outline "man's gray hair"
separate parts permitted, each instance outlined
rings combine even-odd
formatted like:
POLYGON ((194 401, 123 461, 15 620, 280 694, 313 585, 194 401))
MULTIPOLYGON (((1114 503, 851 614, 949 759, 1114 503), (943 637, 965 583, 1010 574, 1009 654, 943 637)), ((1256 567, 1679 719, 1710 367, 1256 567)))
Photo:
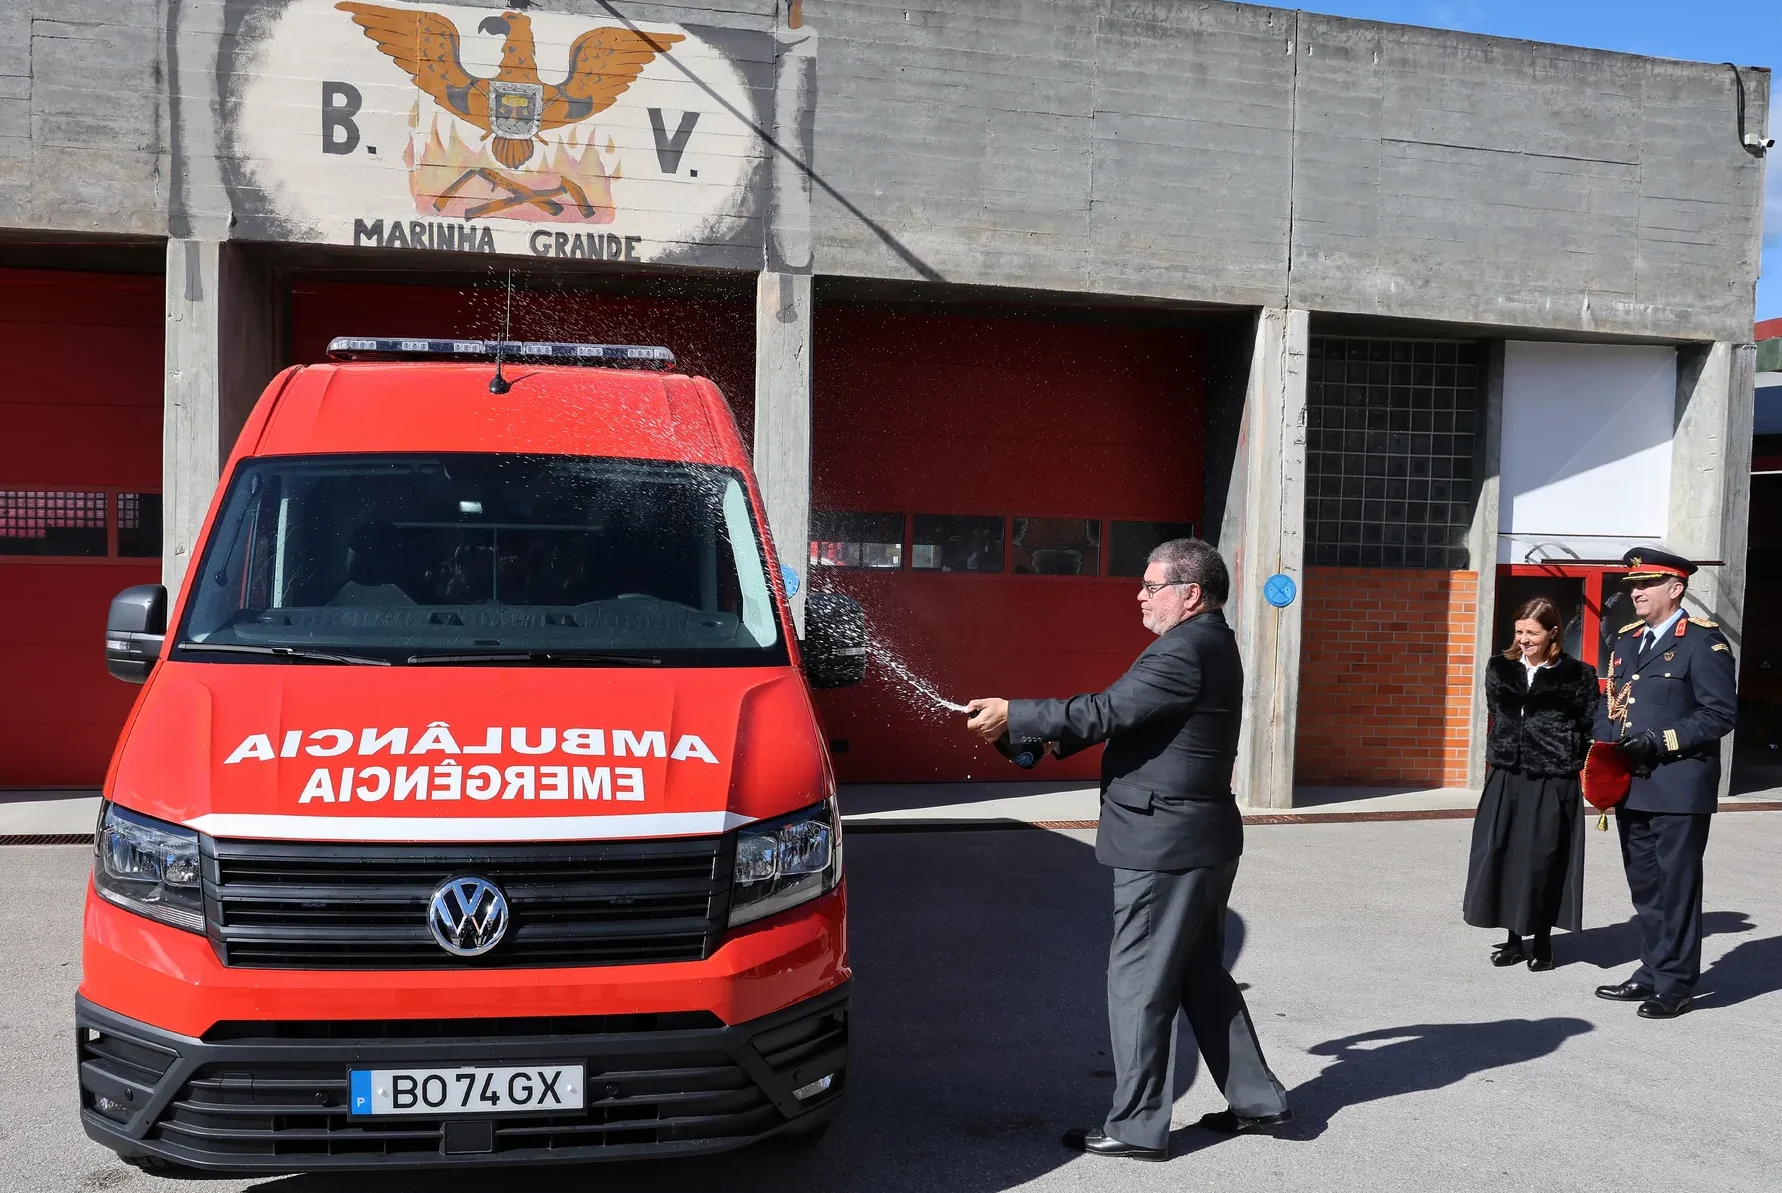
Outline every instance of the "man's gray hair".
POLYGON ((1163 565, 1165 580, 1173 584, 1196 584, 1200 586, 1205 602, 1212 607, 1222 606, 1229 598, 1230 586, 1229 572, 1222 558, 1211 545, 1197 538, 1183 538, 1162 542, 1149 553, 1148 563, 1163 565))

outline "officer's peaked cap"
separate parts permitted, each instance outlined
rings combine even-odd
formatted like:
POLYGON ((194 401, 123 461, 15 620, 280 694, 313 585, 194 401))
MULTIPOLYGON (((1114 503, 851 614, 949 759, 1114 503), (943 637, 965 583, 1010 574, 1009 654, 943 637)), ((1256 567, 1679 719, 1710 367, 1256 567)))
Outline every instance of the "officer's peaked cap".
POLYGON ((1625 552, 1622 562, 1630 568, 1625 580, 1659 579, 1672 577, 1686 580, 1698 570, 1697 565, 1681 555, 1660 547, 1637 547, 1625 552))

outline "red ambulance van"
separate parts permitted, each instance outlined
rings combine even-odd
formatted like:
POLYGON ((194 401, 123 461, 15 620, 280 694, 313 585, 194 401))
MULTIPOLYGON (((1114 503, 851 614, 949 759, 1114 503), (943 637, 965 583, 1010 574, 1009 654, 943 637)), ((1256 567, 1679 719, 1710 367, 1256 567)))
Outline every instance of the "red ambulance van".
POLYGON ((84 925, 83 976, 76 1007, 81 1113, 87 1134, 147 1170, 251 1173, 570 1161, 719 1151, 768 1137, 814 1138, 834 1115, 846 1081, 849 992, 842 851, 833 775, 809 688, 858 681, 865 664, 864 622, 846 599, 812 595, 800 645, 747 453, 725 400, 709 380, 675 373, 667 349, 629 346, 341 338, 326 365, 286 369, 259 400, 229 460, 177 601, 156 585, 128 589, 112 603, 105 644, 112 673, 144 685, 107 774, 84 925))

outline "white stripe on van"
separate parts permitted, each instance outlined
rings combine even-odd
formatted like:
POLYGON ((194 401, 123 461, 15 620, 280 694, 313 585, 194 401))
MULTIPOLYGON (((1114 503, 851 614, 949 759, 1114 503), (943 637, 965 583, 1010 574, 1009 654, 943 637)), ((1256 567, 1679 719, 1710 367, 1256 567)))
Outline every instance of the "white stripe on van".
POLYGON ((209 813, 184 821, 186 827, 220 838, 341 842, 449 842, 562 841, 654 838, 718 834, 752 822, 755 818, 724 811, 593 816, 411 818, 209 813))

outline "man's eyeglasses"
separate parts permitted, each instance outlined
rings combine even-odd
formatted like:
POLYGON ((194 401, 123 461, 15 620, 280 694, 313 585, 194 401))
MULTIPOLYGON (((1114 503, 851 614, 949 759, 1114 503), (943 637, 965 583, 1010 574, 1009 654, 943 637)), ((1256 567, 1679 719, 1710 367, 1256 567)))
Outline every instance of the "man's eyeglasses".
POLYGON ((1142 582, 1141 587, 1147 596, 1154 596, 1161 589, 1174 586, 1181 586, 1184 582, 1142 582))

